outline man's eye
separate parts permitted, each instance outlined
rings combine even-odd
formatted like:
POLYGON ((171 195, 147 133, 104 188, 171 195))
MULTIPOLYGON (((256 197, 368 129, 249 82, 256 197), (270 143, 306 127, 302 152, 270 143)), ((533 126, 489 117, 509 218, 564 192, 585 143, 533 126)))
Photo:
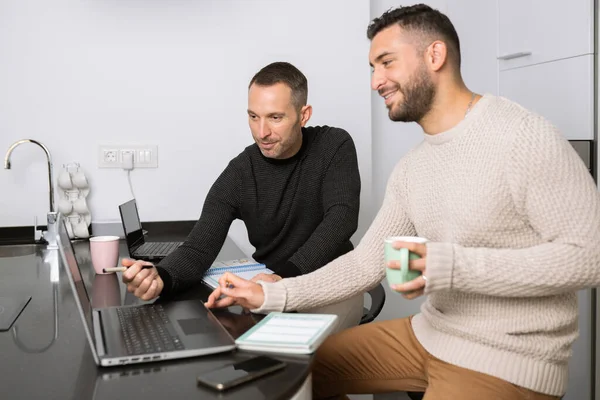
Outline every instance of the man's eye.
POLYGON ((388 61, 384 61, 383 60, 382 65, 386 67, 393 61, 389 60, 386 60, 388 61))
POLYGON ((281 117, 280 116, 274 116, 271 118, 275 121, 277 121, 281 120, 281 117))

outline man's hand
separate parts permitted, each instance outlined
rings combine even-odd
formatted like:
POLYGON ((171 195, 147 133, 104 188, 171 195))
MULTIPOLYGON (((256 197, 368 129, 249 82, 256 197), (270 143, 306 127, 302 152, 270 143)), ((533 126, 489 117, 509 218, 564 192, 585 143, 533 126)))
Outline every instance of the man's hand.
MULTIPOLYGON (((409 299, 413 299, 423 295, 426 283, 426 273, 425 275, 427 249, 426 244, 422 243, 406 242, 397 241, 392 244, 395 249, 407 248, 411 252, 418 254, 422 258, 414 260, 410 260, 409 265, 409 270, 417 270, 422 272, 422 275, 408 282, 401 284, 391 285, 391 288, 396 291, 401 293, 404 298, 409 299)), ((394 269, 401 269, 400 261, 388 261, 388 267, 394 269)))
POLYGON ((278 275, 274 274, 268 274, 262 273, 255 275, 250 281, 255 283, 261 280, 267 282, 276 282, 282 279, 283 278, 278 275))
POLYGON ((146 261, 127 259, 122 259, 122 265, 129 268, 122 274, 122 280, 127 286, 128 292, 132 293, 139 298, 146 301, 156 298, 161 292, 164 286, 164 284, 153 264, 146 261), (142 269, 142 266, 146 266, 151 264, 152 268, 148 268, 142 269))
POLYGON ((219 280, 219 285, 211 294, 205 304, 210 308, 215 308, 228 307, 234 305, 239 305, 247 309, 255 309, 260 307, 264 301, 264 295, 262 287, 259 284, 249 281, 227 272, 219 280), (220 298, 223 295, 227 297, 220 298))

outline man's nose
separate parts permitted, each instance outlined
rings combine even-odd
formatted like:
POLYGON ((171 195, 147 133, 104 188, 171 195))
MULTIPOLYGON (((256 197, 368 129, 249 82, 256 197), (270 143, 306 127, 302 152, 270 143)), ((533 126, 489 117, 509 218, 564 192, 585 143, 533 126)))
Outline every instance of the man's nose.
POLYGON ((372 90, 378 90, 382 87, 383 87, 386 80, 384 75, 382 71, 376 68, 373 72, 372 74, 371 81, 371 86, 372 90))
POLYGON ((266 122, 264 120, 260 122, 259 127, 259 138, 262 139, 266 138, 267 137, 271 134, 271 132, 270 128, 266 122))

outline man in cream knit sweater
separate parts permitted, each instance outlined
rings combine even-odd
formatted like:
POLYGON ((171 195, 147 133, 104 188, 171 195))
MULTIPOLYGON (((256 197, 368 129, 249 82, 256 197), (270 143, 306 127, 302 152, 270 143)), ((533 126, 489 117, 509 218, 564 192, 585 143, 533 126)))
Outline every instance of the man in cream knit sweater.
POLYGON ((251 283, 229 274, 206 303, 212 307, 240 304, 256 312, 304 310, 338 302, 376 286, 385 277, 384 238, 391 236, 420 236, 430 239, 426 245, 396 243, 396 247, 408 247, 423 256, 421 260, 411 262, 410 268, 422 271, 423 275, 394 289, 411 299, 423 293, 428 296, 419 313, 411 318, 378 322, 356 327, 331 336, 319 349, 313 372, 315 398, 335 398, 350 393, 371 393, 397 391, 426 391, 425 399, 478 400, 557 399, 565 393, 571 347, 578 334, 576 291, 600 284, 600 201, 594 182, 579 157, 553 125, 541 117, 502 97, 474 95, 464 84, 460 74, 460 48, 456 31, 446 16, 422 4, 390 10, 369 24, 368 33, 371 44, 369 59, 373 67, 372 86, 384 98, 392 121, 416 121, 424 130, 424 141, 400 160, 389 179, 383 205, 357 248, 310 274, 273 283, 251 283), (235 287, 225 288, 225 280, 235 287))

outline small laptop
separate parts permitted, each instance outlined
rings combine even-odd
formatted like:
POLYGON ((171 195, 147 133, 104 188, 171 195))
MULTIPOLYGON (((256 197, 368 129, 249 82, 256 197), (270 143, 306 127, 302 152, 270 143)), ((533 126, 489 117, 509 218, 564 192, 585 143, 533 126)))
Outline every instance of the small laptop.
POLYGON ((119 208, 121 219, 130 257, 138 259, 158 262, 164 258, 184 242, 145 242, 144 236, 135 199, 133 199, 120 205, 119 208))
POLYGON ((62 215, 59 214, 58 238, 60 255, 68 277, 96 365, 111 366, 214 354, 233 350, 236 346, 234 340, 226 330, 200 300, 179 301, 162 304, 149 304, 93 309, 81 273, 62 215))

